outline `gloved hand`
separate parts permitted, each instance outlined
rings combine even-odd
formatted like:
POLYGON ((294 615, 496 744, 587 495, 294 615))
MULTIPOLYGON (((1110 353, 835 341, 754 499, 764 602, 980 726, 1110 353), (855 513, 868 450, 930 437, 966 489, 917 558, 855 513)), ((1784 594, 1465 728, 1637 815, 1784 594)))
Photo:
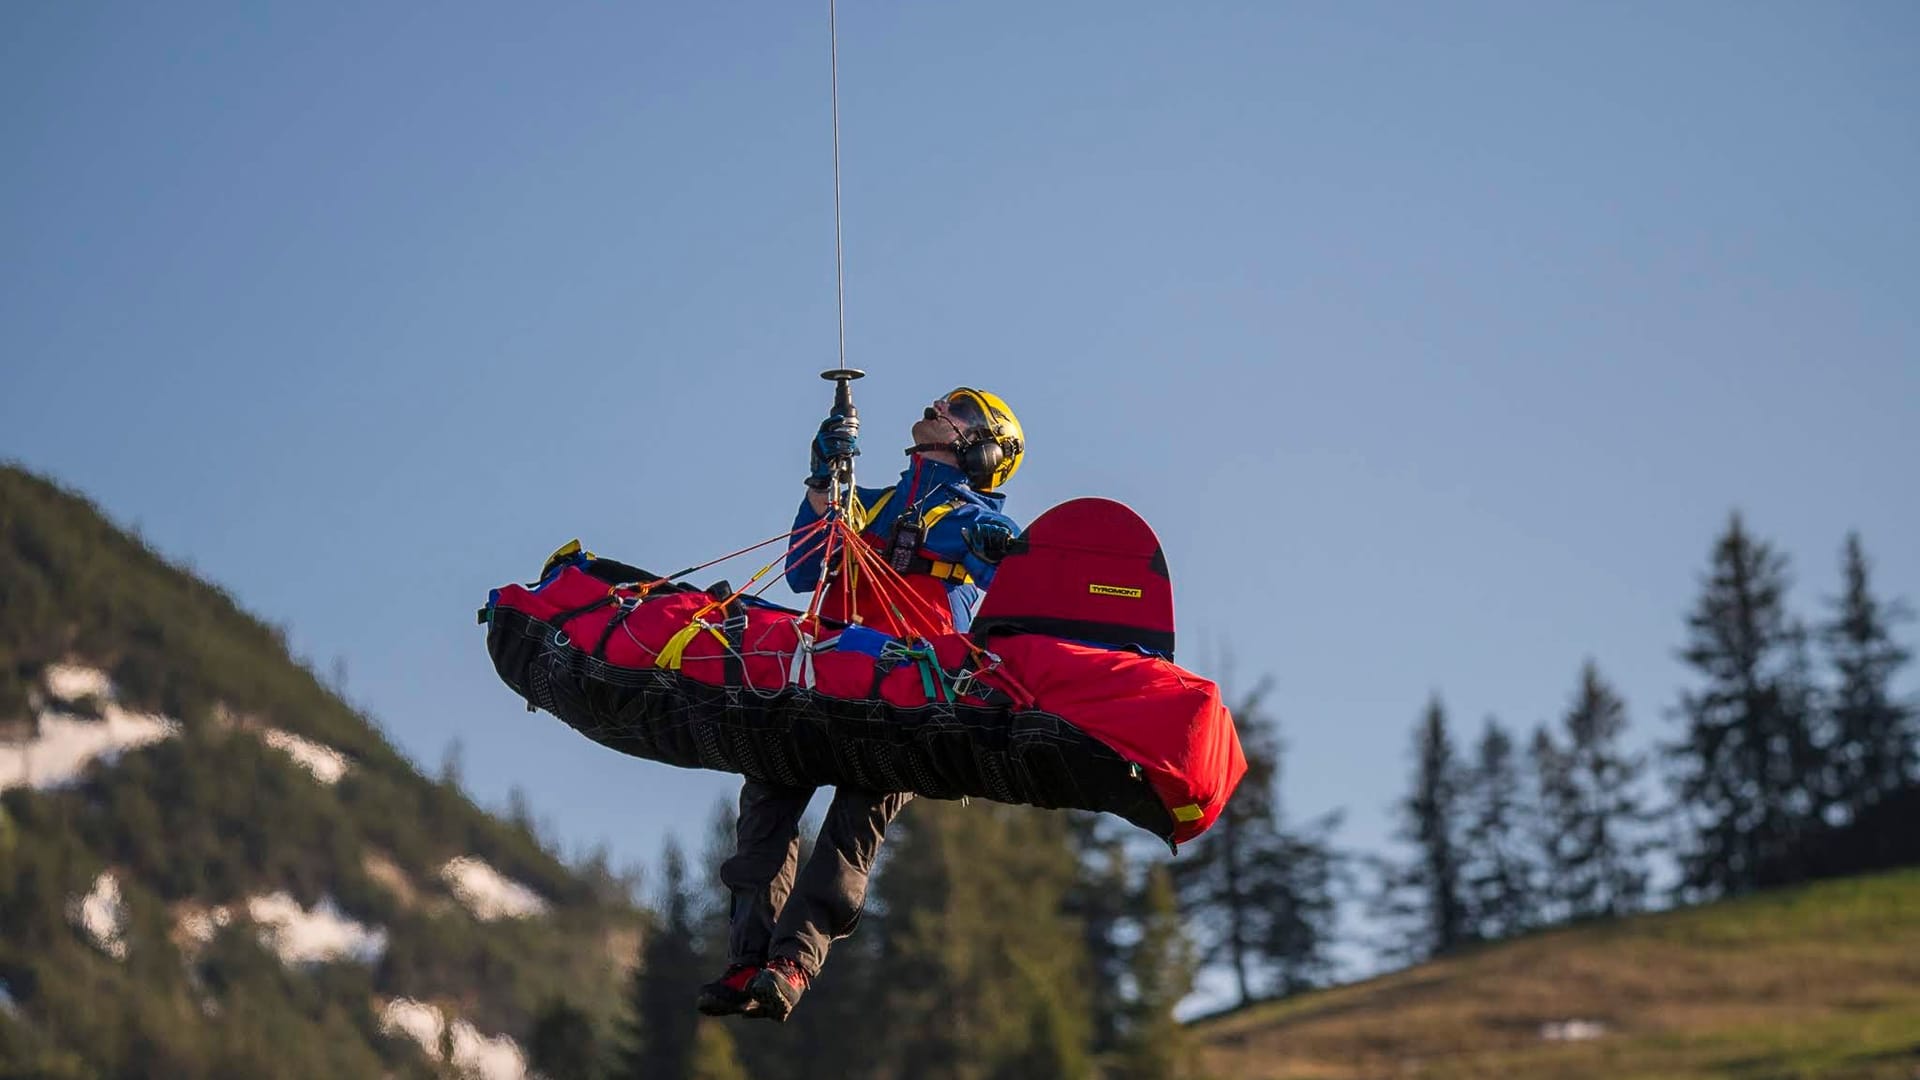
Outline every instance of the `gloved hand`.
POLYGON ((851 418, 829 417, 820 426, 810 445, 810 473, 806 482, 808 486, 817 490, 825 489, 830 482, 832 461, 839 456, 858 456, 858 421, 851 418))
POLYGON ((1011 552, 1015 539, 1015 532, 1006 523, 993 520, 984 520, 962 531, 962 538, 972 553, 987 563, 996 564, 1011 552))

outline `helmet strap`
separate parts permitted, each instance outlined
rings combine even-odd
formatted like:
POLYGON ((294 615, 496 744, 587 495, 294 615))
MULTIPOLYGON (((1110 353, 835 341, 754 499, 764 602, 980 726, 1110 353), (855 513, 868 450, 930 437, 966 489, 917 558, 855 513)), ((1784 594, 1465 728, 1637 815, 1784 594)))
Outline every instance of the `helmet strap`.
POLYGON ((977 428, 962 434, 950 443, 919 443, 904 452, 909 455, 931 451, 943 451, 953 454, 972 486, 978 490, 989 490, 995 473, 1010 452, 1018 453, 1017 439, 1011 451, 991 429, 977 428))

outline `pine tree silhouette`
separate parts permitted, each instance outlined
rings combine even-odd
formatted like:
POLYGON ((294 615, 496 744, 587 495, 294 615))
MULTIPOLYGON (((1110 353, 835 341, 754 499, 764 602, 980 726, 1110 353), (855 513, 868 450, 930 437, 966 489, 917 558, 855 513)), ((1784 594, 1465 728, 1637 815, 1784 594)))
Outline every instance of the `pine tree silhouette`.
POLYGON ((1538 782, 1540 840, 1547 901, 1553 918, 1576 919, 1629 913, 1644 907, 1649 880, 1654 816, 1646 807, 1641 786, 1646 767, 1645 756, 1628 753, 1620 745, 1628 723, 1624 703, 1590 659, 1582 667, 1579 685, 1560 726, 1564 744, 1547 729, 1537 730, 1530 753, 1538 782))
POLYGON ((1233 975, 1241 1004, 1271 993, 1286 994, 1313 985, 1327 974, 1336 917, 1335 883, 1341 872, 1341 859, 1329 840, 1339 816, 1326 815, 1297 830, 1286 829, 1277 796, 1283 749, 1275 722, 1262 705, 1269 686, 1263 682, 1241 700, 1233 712, 1249 770, 1210 832, 1188 845, 1171 865, 1182 908, 1196 930, 1202 964, 1224 963, 1233 975))
POLYGON ((1539 871, 1525 834, 1524 821, 1530 809, 1511 735, 1490 717, 1477 744, 1472 766, 1465 771, 1462 785, 1463 851, 1463 886, 1473 937, 1494 941, 1516 934, 1540 922, 1539 871))
POLYGON ((1683 739, 1670 748, 1679 805, 1691 822, 1692 835, 1681 853, 1682 895, 1695 899, 1746 892, 1763 884, 1768 873, 1791 881, 1799 876, 1793 868, 1804 833, 1820 819, 1825 762, 1814 733, 1814 706, 1806 659, 1806 633, 1790 616, 1784 599, 1788 585, 1786 558, 1748 534, 1736 513, 1715 547, 1710 570, 1688 622, 1689 639, 1679 656, 1705 680, 1700 688, 1683 693, 1678 713, 1687 726, 1683 739))
POLYGON ((1915 730, 1916 709, 1895 697, 1891 684, 1897 671, 1911 659, 1911 653, 1892 640, 1891 625, 1912 616, 1899 601, 1883 605, 1872 595, 1868 562, 1857 534, 1849 534, 1843 554, 1844 592, 1832 602, 1833 616, 1820 632, 1837 679, 1828 715, 1833 739, 1829 795, 1848 821, 1909 782, 1920 782, 1920 733, 1915 730))
POLYGON ((1401 928, 1399 936, 1382 942, 1383 953, 1404 959, 1426 959, 1473 940, 1473 927, 1466 899, 1462 845, 1461 773, 1441 700, 1436 694, 1429 702, 1416 729, 1414 743, 1416 761, 1411 792, 1398 804, 1401 825, 1396 837, 1413 848, 1413 854, 1405 863, 1379 862, 1382 884, 1374 907, 1389 925, 1401 928))

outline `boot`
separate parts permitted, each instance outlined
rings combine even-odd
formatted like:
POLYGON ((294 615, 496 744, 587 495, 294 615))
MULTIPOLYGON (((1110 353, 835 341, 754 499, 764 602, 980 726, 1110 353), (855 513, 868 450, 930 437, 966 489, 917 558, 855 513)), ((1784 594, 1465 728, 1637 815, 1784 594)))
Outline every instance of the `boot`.
POLYGON ((711 1016, 722 1016, 739 1014, 754 1015, 759 1012, 759 1006, 748 990, 749 984, 763 970, 760 964, 733 963, 729 965, 721 977, 702 986, 699 991, 697 1005, 700 1013, 711 1016))
POLYGON ((765 1016, 776 1021, 784 1022, 810 984, 811 978, 795 961, 787 957, 775 957, 751 979, 747 986, 747 992, 758 1005, 765 1016))

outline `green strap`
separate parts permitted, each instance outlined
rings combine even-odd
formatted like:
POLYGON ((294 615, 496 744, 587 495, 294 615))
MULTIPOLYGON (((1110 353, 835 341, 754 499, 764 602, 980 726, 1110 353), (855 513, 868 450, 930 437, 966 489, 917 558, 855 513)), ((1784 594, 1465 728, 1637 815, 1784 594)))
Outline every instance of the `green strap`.
POLYGON ((945 700, 950 702, 955 699, 948 676, 941 666, 931 644, 909 646, 896 642, 889 642, 882 650, 880 660, 897 662, 912 661, 920 674, 923 693, 929 701, 945 700))

